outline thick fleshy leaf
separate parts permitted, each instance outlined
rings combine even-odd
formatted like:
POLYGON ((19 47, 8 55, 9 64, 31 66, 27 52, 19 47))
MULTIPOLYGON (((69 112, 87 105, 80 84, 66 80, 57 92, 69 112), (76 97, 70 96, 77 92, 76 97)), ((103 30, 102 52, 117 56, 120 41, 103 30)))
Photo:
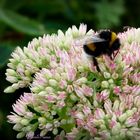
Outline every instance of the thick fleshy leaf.
POLYGON ((46 33, 45 26, 44 28, 43 24, 39 23, 24 16, 22 16, 14 12, 13 11, 0 9, 0 21, 1 21, 15 29, 20 32, 21 32, 31 35, 44 35, 42 34, 46 33))

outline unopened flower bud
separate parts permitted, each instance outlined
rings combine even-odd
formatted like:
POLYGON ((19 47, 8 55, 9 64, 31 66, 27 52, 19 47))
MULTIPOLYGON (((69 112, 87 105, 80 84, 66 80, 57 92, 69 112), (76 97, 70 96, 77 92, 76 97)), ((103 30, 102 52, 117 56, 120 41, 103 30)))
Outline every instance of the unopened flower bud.
POLYGON ((79 79, 76 81, 76 83, 81 84, 83 84, 87 82, 87 78, 83 77, 79 79))
POLYGON ((84 72, 84 67, 82 66, 78 66, 78 70, 81 72, 84 72))
POLYGON ((7 76, 6 80, 12 83, 14 83, 18 82, 18 81, 17 77, 13 76, 7 76))
POLYGON ((25 136, 25 132, 21 132, 17 134, 16 138, 19 139, 24 137, 25 136))
POLYGON ((61 122, 62 125, 65 125, 67 123, 66 119, 62 119, 61 122))
POLYGON ((108 88, 109 87, 109 83, 106 81, 102 81, 101 86, 103 88, 108 88))
POLYGON ((120 123, 117 123, 112 129, 112 134, 115 135, 120 133, 121 127, 120 123))
POLYGON ((73 94, 70 94, 70 99, 73 101, 77 101, 78 98, 76 98, 78 97, 73 94))
POLYGON ((15 92, 16 88, 15 90, 12 86, 7 87, 4 91, 6 93, 11 93, 15 92))
POLYGON ((134 112, 132 111, 134 110, 128 110, 126 111, 127 117, 128 117, 132 116, 134 112))
POLYGON ((123 114, 118 118, 120 122, 124 122, 127 118, 127 114, 125 113, 123 114))
POLYGON ((134 134, 132 134, 134 133, 128 130, 126 133, 127 136, 129 137, 133 137, 134 134))
POLYGON ((112 77, 114 80, 118 78, 119 75, 117 73, 113 73, 112 76, 112 77))
POLYGON ((51 131, 53 126, 51 123, 47 123, 46 125, 46 129, 51 131))
POLYGON ((17 131, 21 130, 23 126, 24 125, 22 125, 19 123, 18 123, 14 125, 13 129, 17 131))
POLYGON ((111 73, 105 72, 103 74, 105 79, 109 79, 111 75, 109 74, 111 73))
POLYGON ((113 84, 114 82, 114 80, 112 79, 110 79, 108 80, 109 84, 113 84))
POLYGON ((50 64, 50 66, 53 68, 55 68, 59 65, 54 61, 53 60, 50 64))
POLYGON ((49 85, 52 86, 57 86, 58 84, 58 82, 56 80, 52 79, 49 80, 49 85))
POLYGON ((29 124, 29 120, 24 118, 19 122, 23 125, 28 125, 29 124))
POLYGON ((46 135, 48 131, 47 129, 43 129, 42 131, 41 129, 40 136, 42 137, 46 135))
POLYGON ((119 100, 115 100, 113 107, 113 109, 114 111, 119 109, 119 104, 120 106, 119 100))
POLYGON ((51 93, 55 90, 53 88, 48 86, 48 87, 45 88, 45 90, 47 93, 51 93))
POLYGON ((7 75, 16 76, 17 75, 16 71, 12 69, 8 69, 6 70, 7 74, 5 75, 9 74, 7 75))
POLYGON ((47 92, 46 91, 42 91, 38 93, 38 95, 43 96, 47 95, 47 92))
POLYGON ((101 130, 106 130, 107 129, 105 124, 101 124, 100 126, 101 130))
POLYGON ((38 119, 39 123, 44 124, 46 123, 46 119, 43 117, 39 117, 38 119))
POLYGON ((26 76, 30 76, 31 74, 29 70, 25 70, 24 72, 26 76))
POLYGON ((56 135, 58 134, 58 129, 56 128, 54 128, 52 132, 55 136, 56 135))

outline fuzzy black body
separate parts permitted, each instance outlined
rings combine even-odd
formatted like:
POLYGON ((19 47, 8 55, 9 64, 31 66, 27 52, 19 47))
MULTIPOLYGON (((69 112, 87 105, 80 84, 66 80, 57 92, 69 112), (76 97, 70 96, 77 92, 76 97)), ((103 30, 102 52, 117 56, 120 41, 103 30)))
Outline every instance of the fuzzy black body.
POLYGON ((101 31, 98 35, 98 38, 102 41, 98 41, 97 38, 95 42, 93 38, 93 41, 86 43, 85 43, 83 47, 84 47, 84 51, 89 55, 93 56, 93 61, 95 66, 96 65, 98 71, 100 71, 98 65, 98 61, 97 63, 96 57, 97 57, 104 54, 109 56, 112 60, 113 59, 112 54, 114 54, 114 51, 119 50, 120 46, 120 41, 117 37, 117 35, 113 32, 106 30, 105 31, 101 31))

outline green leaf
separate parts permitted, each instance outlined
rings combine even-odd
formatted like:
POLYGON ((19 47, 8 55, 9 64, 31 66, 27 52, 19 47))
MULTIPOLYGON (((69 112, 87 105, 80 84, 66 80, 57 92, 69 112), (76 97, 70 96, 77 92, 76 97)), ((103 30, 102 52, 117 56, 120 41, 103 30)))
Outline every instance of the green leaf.
POLYGON ((0 67, 4 66, 7 62, 10 56, 10 55, 14 49, 14 48, 8 46, 3 44, 0 44, 0 67))
POLYGON ((89 140, 91 138, 90 134, 87 130, 81 129, 83 130, 80 130, 78 134, 77 134, 75 139, 78 140, 89 140))
POLYGON ((65 119, 68 118, 67 111, 67 107, 63 107, 62 109, 58 110, 58 112, 57 112, 60 117, 64 119, 65 117, 65 119))
POLYGON ((76 127, 75 126, 75 124, 73 123, 69 124, 66 124, 59 126, 66 131, 64 132, 68 132, 66 133, 71 132, 72 128, 76 127))
POLYGON ((0 20, 6 24, 10 26, 16 30, 20 32, 27 33, 25 34, 32 35, 42 35, 46 33, 45 26, 44 28, 43 24, 37 22, 26 17, 21 15, 9 10, 0 9, 0 20))

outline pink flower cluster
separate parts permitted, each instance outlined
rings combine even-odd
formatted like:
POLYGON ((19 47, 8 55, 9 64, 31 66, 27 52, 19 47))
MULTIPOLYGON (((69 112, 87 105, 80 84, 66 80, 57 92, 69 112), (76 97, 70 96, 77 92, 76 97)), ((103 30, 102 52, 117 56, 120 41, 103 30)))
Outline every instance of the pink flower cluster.
POLYGON ((17 89, 25 86, 30 88, 31 93, 25 93, 13 106, 14 113, 8 116, 9 122, 15 124, 13 129, 19 131, 17 138, 25 137, 30 138, 36 135, 36 131, 39 131, 39 136, 46 136, 48 132, 52 132, 52 136, 57 140, 63 139, 74 140, 79 140, 83 138, 87 139, 102 140, 114 140, 133 139, 138 140, 140 137, 140 105, 139 101, 140 97, 140 66, 139 68, 140 60, 140 29, 133 28, 125 32, 118 34, 121 42, 121 47, 117 55, 113 61, 109 57, 104 55, 97 58, 101 72, 96 71, 91 59, 87 56, 83 50, 83 46, 77 38, 82 37, 88 34, 95 34, 92 30, 86 33, 86 25, 81 24, 78 30, 74 25, 71 29, 70 27, 65 33, 59 30, 57 35, 45 36, 42 38, 35 39, 22 49, 18 47, 13 53, 6 73, 7 79, 13 84, 4 91, 7 92, 13 92, 17 89))

